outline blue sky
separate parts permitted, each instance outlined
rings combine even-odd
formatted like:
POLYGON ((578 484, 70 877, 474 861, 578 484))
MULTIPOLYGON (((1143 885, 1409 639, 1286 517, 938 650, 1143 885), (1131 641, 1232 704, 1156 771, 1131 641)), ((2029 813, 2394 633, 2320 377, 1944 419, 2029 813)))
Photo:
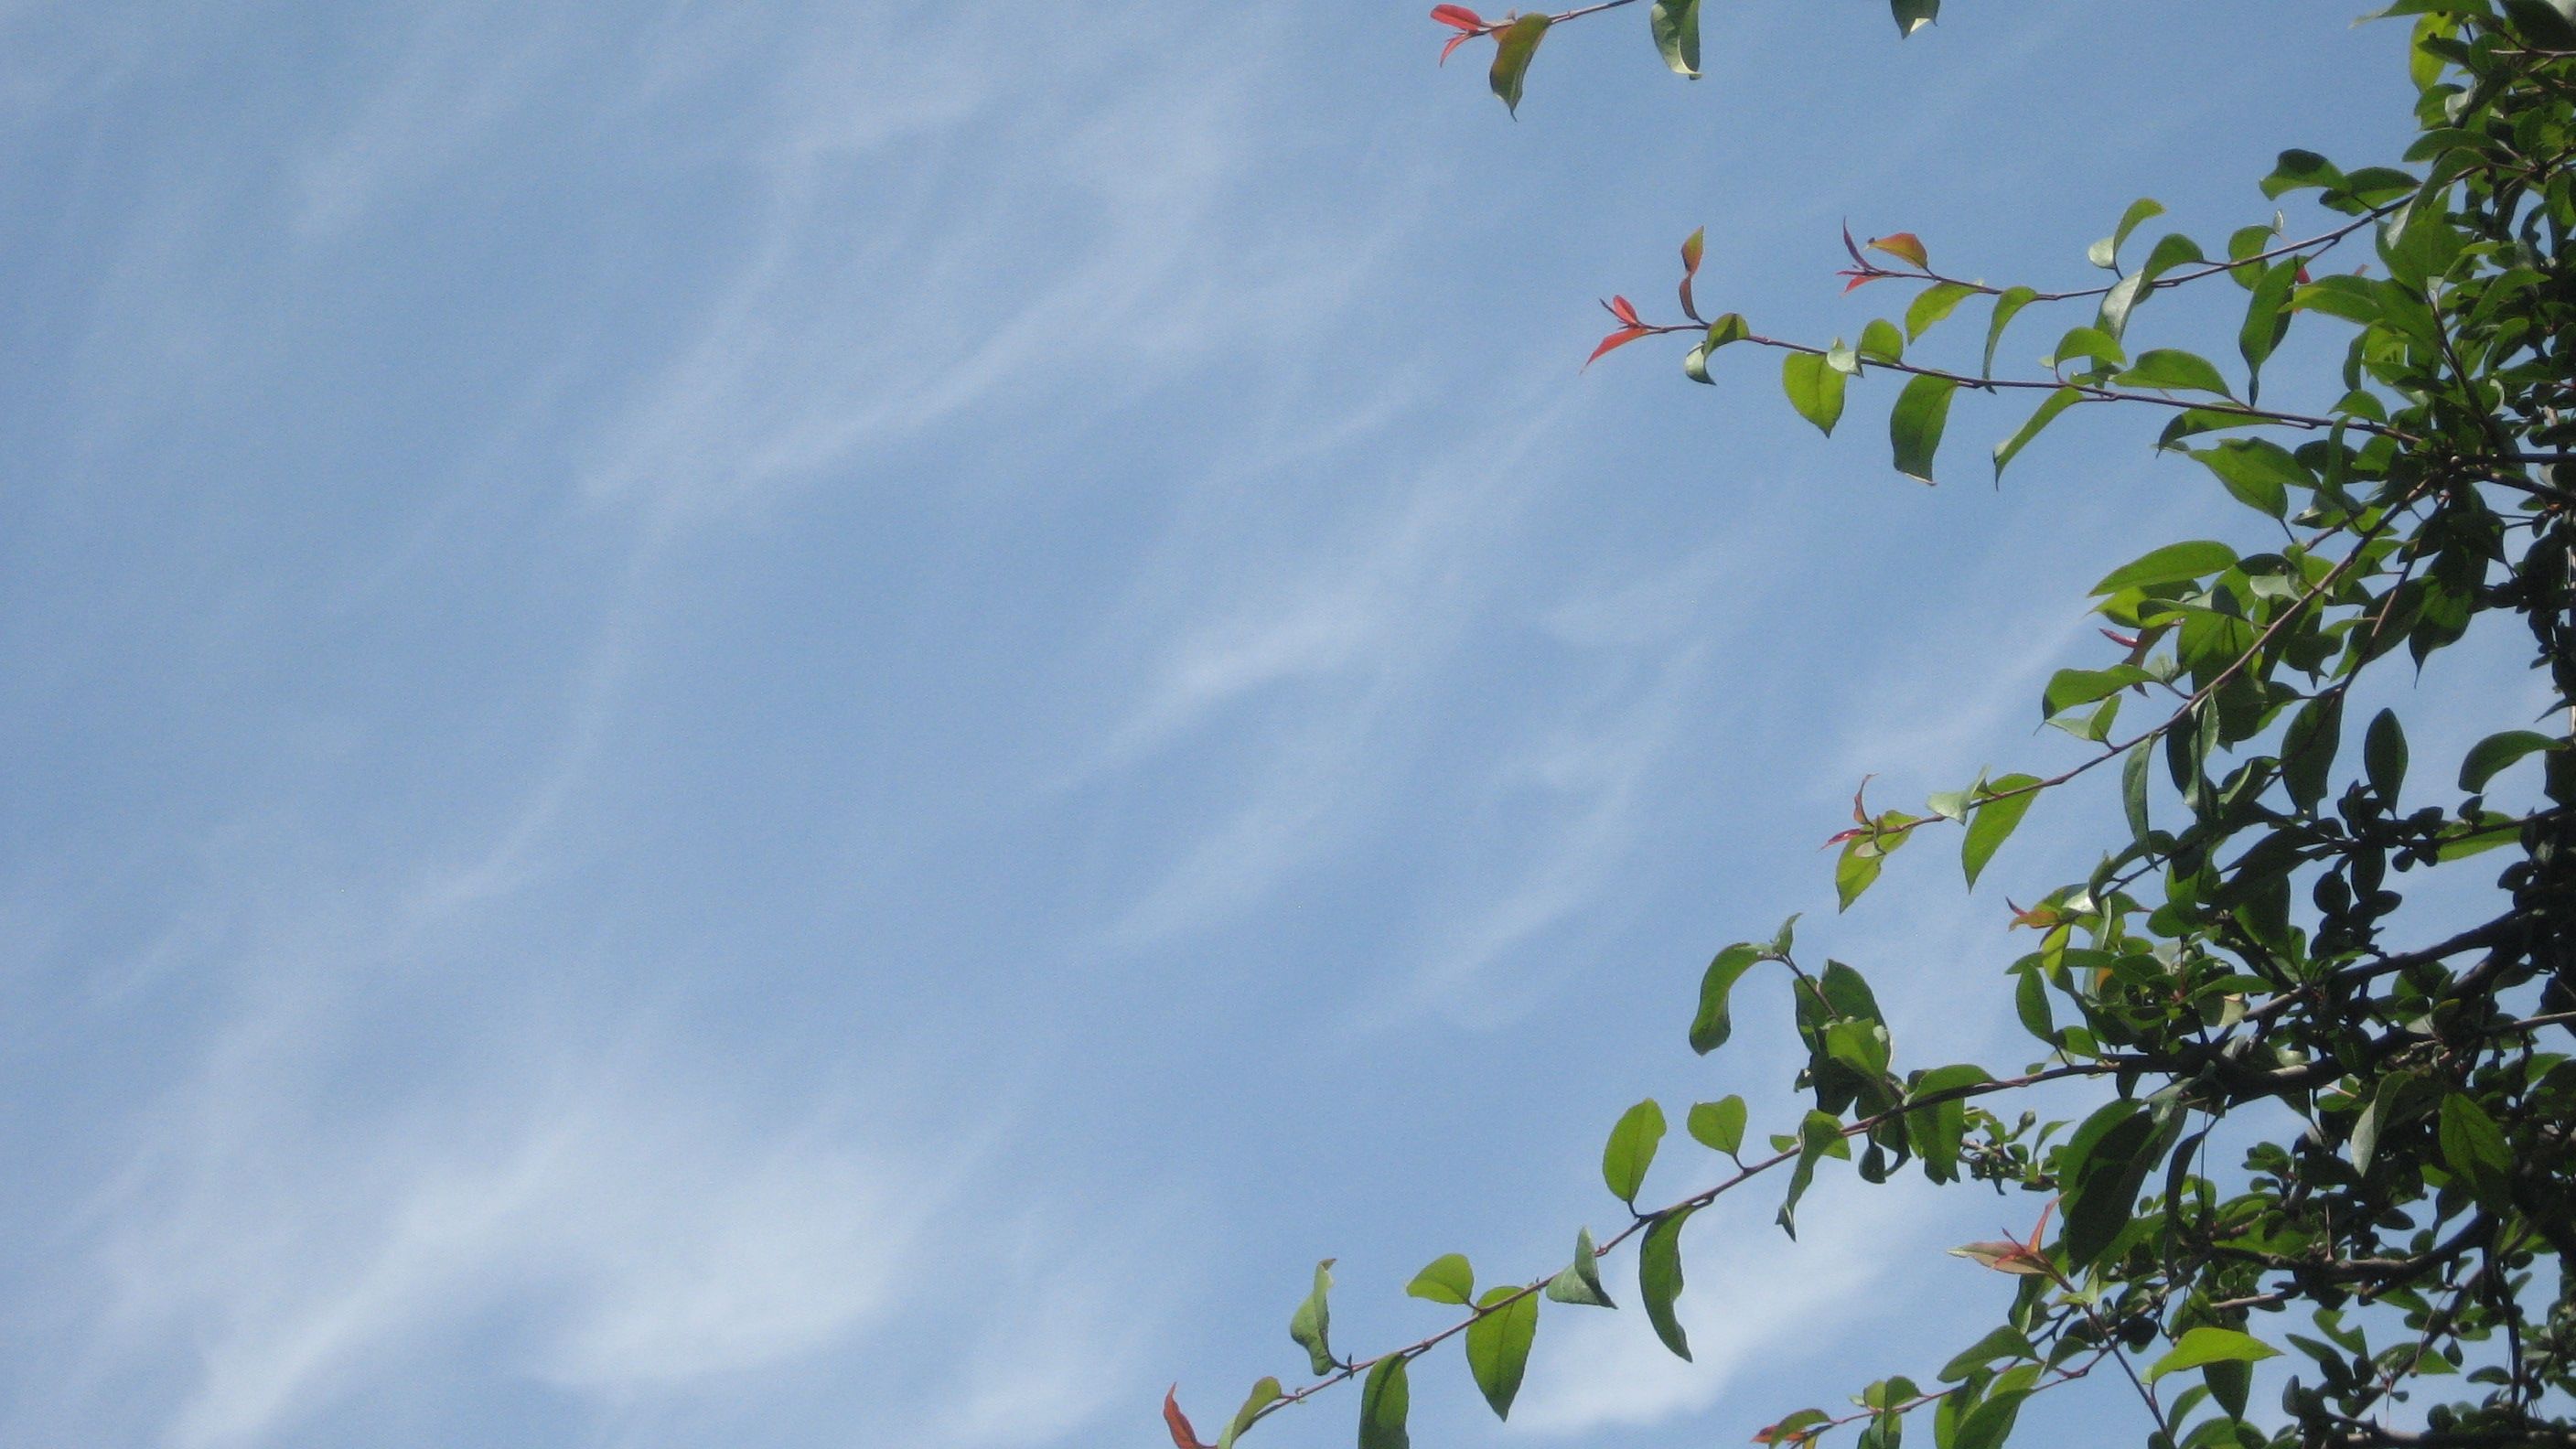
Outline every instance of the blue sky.
MULTIPOLYGON (((2269 213, 2251 187, 2282 145, 2387 161, 2405 134, 2399 34, 2323 5, 1970 1, 1903 46, 1878 3, 1709 5, 1707 81, 1668 76, 1630 12, 1551 36, 1515 124, 1416 6, 386 3, 0 2, 0 1086, 0 1441, 51 1446, 1151 1444, 1169 1381, 1205 1422, 1296 1356, 1281 1330, 1315 1258, 1341 1258, 1340 1339, 1366 1347, 1435 1325, 1399 1287, 1431 1255, 1463 1249, 1489 1280, 1541 1271, 1618 1210, 1596 1181, 1600 1136, 1631 1100, 1753 1095, 1758 1130, 1787 1122, 1787 1059, 1760 1024, 1714 1063, 1681 1042, 1709 950, 1807 910, 1809 938, 1874 974, 1909 1062, 2018 1059, 1997 985, 2004 897, 2080 872, 2089 800, 2044 808, 1970 898, 1946 849, 1905 857, 1863 907, 1834 920, 1823 838, 1868 770, 1889 803, 2066 751, 2030 732, 2038 681, 2087 650, 2083 587, 2149 539, 2246 532, 2198 475, 2154 464, 2133 427, 2066 422, 1991 490, 1983 450, 2014 418, 1963 400, 1940 489, 1888 472, 1874 387, 1829 443, 1786 412, 1768 361, 1727 354, 1711 391, 1644 344, 1577 375, 1612 291, 1666 313, 1678 239, 1709 227, 1700 298, 1787 336, 1850 334, 1895 297, 1838 294, 1836 229, 1918 231, 1947 266, 2004 280, 2076 279, 2083 249, 2139 193, 2207 240, 2269 213)), ((1886 1371, 1929 1369, 2003 1289, 1936 1251, 2023 1208, 1827 1182, 1791 1249, 1752 1202, 1693 1228, 1690 1367, 1662 1359, 1635 1314, 1551 1318, 1512 1428, 1494 1429, 1452 1357, 1415 1374, 1424 1442, 1666 1446, 1729 1438, 1886 1371)), ((1264 1428, 1278 1446, 1344 1443, 1352 1405, 1337 1401, 1264 1428)), ((1685 1191, 1705 1168, 1677 1145, 1649 1191, 1685 1191)))

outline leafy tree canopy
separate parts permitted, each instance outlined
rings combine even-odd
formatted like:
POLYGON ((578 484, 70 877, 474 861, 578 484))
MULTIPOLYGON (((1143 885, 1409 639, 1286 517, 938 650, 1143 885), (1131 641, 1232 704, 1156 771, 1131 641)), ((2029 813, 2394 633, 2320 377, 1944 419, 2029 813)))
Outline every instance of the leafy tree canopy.
MULTIPOLYGON (((1782 1231, 1825 1178, 1987 1185, 2020 1196, 2027 1233, 1952 1250, 2018 1284, 2002 1320, 1965 1334, 1949 1362, 1859 1386, 1846 1406, 1796 1408, 1752 1435, 1777 1449, 1848 1434, 1855 1449, 1996 1449, 2028 1398, 2098 1374, 2134 1400, 2137 1433, 2152 1447, 2576 1444, 2576 1289, 2563 1270, 2576 1238, 2576 1027, 2576 761, 2567 718, 2576 690, 2576 279, 2563 256, 2576 213, 2576 22, 2550 0, 2401 0, 2380 18, 2409 28, 2417 139, 2394 158, 2283 151, 2249 223, 2220 240, 2154 232, 2158 203, 2139 200, 2087 254, 2097 281, 1997 286, 1954 272, 1911 232, 1843 241, 1850 283, 1903 301, 1850 342, 1782 339, 1695 295, 1700 238, 1684 241, 1675 309, 1655 316, 1616 296, 1594 359, 1642 340, 1674 338, 1689 377, 1715 386, 1720 352, 1776 354, 1788 405, 1829 435, 1856 398, 1884 404, 1894 470, 1928 484, 1957 466, 1943 443, 1960 391, 2027 400, 2026 420, 1991 447, 1995 477, 2049 424, 2076 407, 2116 410, 2262 520, 2266 548, 2169 540, 2108 571, 2092 591, 2103 651, 2047 681, 2040 715, 2081 742, 2071 768, 1978 777, 1907 810, 1855 802, 1833 871, 1847 908, 1917 839, 1952 841, 1970 885, 2040 797, 2101 783, 2099 854, 2012 917, 2030 949, 1997 967, 2029 1040, 2025 1062, 1909 1061, 1861 969, 1811 953, 1790 925, 1716 952, 1686 1025, 1693 1051, 1720 1052, 1740 1028, 1796 1033, 1798 1120, 1754 1124, 1743 1099, 1633 1107, 1608 1130, 1601 1174, 1620 1221, 1545 1272, 1484 1287, 1463 1255, 1428 1263, 1404 1290, 1456 1313, 1418 1342, 1353 1350, 1331 1337, 1328 1262, 1292 1318, 1304 1374, 1263 1380, 1213 1427, 1228 1449, 1271 1416, 1354 1380, 1360 1449, 1406 1446, 1410 1376, 1452 1348, 1495 1413, 1506 1416, 1547 1318, 1631 1297, 1675 1355, 1692 1351, 1677 1314, 1694 1214, 1729 1192, 1772 1193, 1782 1231), (2462 706, 2403 685, 2433 655, 2480 631, 2527 639, 2545 709, 2484 721, 2458 759, 2420 757, 2408 727, 2462 706), (2339 342, 2340 373, 2300 387, 2338 400, 2310 413, 2265 404, 2266 368, 2295 327, 2339 342), (2158 299, 2186 288, 2237 297, 2232 337, 2158 337, 2158 299), (1733 993, 1759 973, 1791 982, 1794 1020, 1738 1022, 1733 993), (2033 373, 1997 371, 1998 348, 2012 328, 2057 338, 2033 373), (2281 1394, 2253 1402, 2254 1364, 2274 1358, 2281 1394)), ((1492 91, 1514 110, 1554 29, 1627 4, 1498 18, 1441 4, 1449 51, 1488 40, 1492 91)), ((1699 70, 1698 0, 1653 0, 1648 30, 1673 71, 1699 70)), ((1892 0, 1901 34, 1933 21, 1938 0, 1892 0)), ((1175 1396, 1165 1420, 1182 1449, 1203 1442, 1175 1396)))

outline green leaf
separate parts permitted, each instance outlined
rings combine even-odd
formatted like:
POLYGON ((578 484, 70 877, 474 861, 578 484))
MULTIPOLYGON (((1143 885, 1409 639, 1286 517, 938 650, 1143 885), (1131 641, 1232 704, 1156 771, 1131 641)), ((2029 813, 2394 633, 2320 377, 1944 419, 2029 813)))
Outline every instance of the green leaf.
POLYGON ((1639 1257, 1640 1295, 1654 1331, 1669 1350, 1686 1361, 1692 1358, 1685 1331, 1673 1311, 1685 1284, 1679 1245, 1680 1230, 1692 1212, 1687 1210, 1656 1219, 1645 1231, 1639 1257))
POLYGON ((2158 1113, 2127 1103, 2114 1103, 2103 1111, 2122 1113, 2096 1135, 2074 1188, 2066 1194, 2063 1237, 2069 1271, 2080 1273, 2111 1246, 2128 1224, 2146 1178, 2160 1160, 2168 1135, 2158 1113))
POLYGON ((1907 309, 1905 320, 1906 331, 1909 339, 1917 339, 1932 326, 1949 316, 1963 300, 1976 294, 1976 289, 1964 283, 1940 282, 1919 293, 1907 309))
POLYGON ((1516 118, 1517 106, 1523 97, 1526 72, 1551 22, 1551 17, 1544 11, 1521 14, 1498 33, 1496 54, 1489 72, 1489 84, 1495 95, 1504 100, 1510 113, 1516 118))
POLYGON ((2308 188, 2337 188, 2345 184, 2342 172, 2317 153, 2295 149, 2280 152, 2275 170, 2259 184, 2265 197, 2275 199, 2293 190, 2308 188))
POLYGON ((1747 1120, 1747 1106, 1742 1096, 1730 1095, 1716 1102, 1695 1104, 1686 1115, 1686 1129, 1693 1138, 1712 1150, 1731 1156, 1740 1151, 1747 1120))
POLYGON ((2145 1374, 2146 1382, 2153 1383, 2172 1373, 2222 1362, 2250 1363, 2279 1356, 2279 1350, 2245 1333, 2218 1327, 2202 1326, 2188 1330, 2166 1354, 2157 1359, 2145 1374))
POLYGON ((1857 349, 1858 355, 1870 361, 1893 364, 1903 361, 1904 339, 1893 324, 1883 319, 1872 319, 1864 328, 1857 349))
POLYGON ((2249 370, 2249 401, 2259 397, 2259 372, 2286 332, 2288 315, 2287 305, 2291 291, 2296 287, 2300 258, 2287 257, 2263 270, 2250 295, 2246 314, 2240 328, 2239 348, 2249 370))
POLYGON ((1891 0, 1892 14, 1901 36, 1909 37, 1919 29, 1933 23, 1938 17, 1940 0, 1891 0))
POLYGON ((1329 1347, 1329 1309, 1327 1296, 1332 1282, 1330 1270, 1336 1259, 1324 1259, 1316 1266, 1311 1292, 1294 1313, 1289 1329, 1292 1340, 1309 1352, 1312 1371, 1319 1376, 1331 1373, 1339 1366, 1329 1347))
POLYGON ((1575 1305, 1608 1308, 1617 1307, 1603 1288, 1598 1269, 1598 1253, 1587 1228, 1579 1230, 1575 1256, 1572 1262, 1549 1281, 1544 1290, 1546 1298, 1575 1305))
POLYGON ((1617 1121, 1605 1147, 1602 1165, 1603 1178, 1613 1195, 1632 1207, 1668 1126, 1659 1104, 1649 1098, 1634 1105, 1617 1121))
MULTIPOLYGON (((1936 1182, 1955 1181, 1957 1164, 1965 1132, 1966 1102, 1960 1098, 1909 1110, 1906 1121, 1911 1142, 1928 1178, 1936 1182)), ((1974 1065, 1959 1064, 1940 1067, 1922 1073, 1908 1092, 1909 1101, 1917 1101, 1946 1092, 1991 1080, 1989 1074, 1974 1065)))
POLYGON ((2078 357, 2115 367, 2125 365, 2126 355, 2115 336, 2100 328, 2093 326, 2077 326, 2070 329, 2061 336, 2049 359, 2052 365, 2061 365, 2078 357))
POLYGON ((1719 952, 1704 974, 1698 1010, 1690 1030, 1689 1042, 1694 1051, 1704 1055, 1725 1043, 1731 1034, 1729 995, 1742 975, 1765 956, 1761 948, 1749 943, 1738 943, 1719 952))
POLYGON ((2043 694, 2043 719, 2079 706, 2092 703, 2127 688, 2152 681, 2155 677, 2137 666, 2121 665, 2105 670, 2062 669, 2053 675, 2043 694))
POLYGON ((2392 807, 2399 797, 2408 763, 2408 749, 2402 727, 2392 710, 2383 709, 2375 716, 2366 730, 2364 742, 2364 768, 2369 784, 2392 807))
POLYGON ((2237 500, 2273 519, 2282 518, 2288 509, 2288 488, 2317 489, 2319 480, 2286 449, 2266 438, 2227 439, 2207 449, 2182 449, 2211 471, 2237 500))
POLYGON ((2511 1149, 2499 1125, 2469 1096, 2454 1091, 2443 1096, 2439 1113, 2438 1140, 2443 1160, 2461 1177, 2474 1179, 2484 1174, 2501 1174, 2511 1166, 2511 1149))
POLYGON ((1794 1237, 1794 1208, 1811 1183, 1817 1160, 1843 1146, 1842 1121, 1832 1114, 1811 1109, 1802 1121, 1799 1132, 1799 1153, 1778 1219, 1779 1224, 1794 1237))
POLYGON ((1938 1377, 1942 1382, 1959 1382, 1967 1379, 1998 1359, 2019 1359, 2036 1357, 2035 1348, 2024 1333, 2008 1324, 1990 1331, 1976 1343, 1957 1355, 1940 1370, 1938 1377))
POLYGON ((1981 376, 1992 377, 1994 357, 2006 328, 2020 310, 2036 299, 2037 293, 2030 287, 2016 285, 1996 295, 1985 344, 1981 376))
POLYGON ((2136 588, 2191 581, 2233 566, 2238 556, 2227 545, 2212 541, 2186 541, 2157 548, 2106 576, 2089 591, 2096 596, 2105 596, 2136 588))
POLYGON ((2343 692, 2339 691, 2308 701, 2292 719, 2284 734, 2281 757, 2283 780, 2294 804, 2305 810, 2314 810, 2324 796, 2331 767, 2339 749, 2343 692))
POLYGON ((1856 839, 1846 845, 1837 861, 1834 878, 1838 899, 1838 909, 1847 910, 1875 881, 1883 869, 1885 857, 1882 853, 1869 848, 1866 839, 1856 839))
POLYGON ((1968 822, 1962 857, 1967 883, 1971 889, 1997 849, 2008 839, 2037 797, 2039 780, 2026 774, 2009 774, 1991 782, 1986 803, 1980 804, 1968 822))
POLYGON ((2142 740, 2128 751, 2123 763, 2123 809, 2134 840, 2144 841, 2151 832, 2148 793, 2152 755, 2152 741, 2142 740))
POLYGON ((2483 792, 2491 780, 2504 769, 2532 753, 2561 747, 2565 741, 2529 730, 2516 730, 2490 735, 2473 746, 2464 758, 2459 777, 2459 788, 2472 793, 2483 792))
POLYGON ((1891 414, 1890 431, 1896 469, 1902 474, 1928 484, 1933 483, 1933 460, 1939 446, 1956 383, 1947 378, 1918 374, 1903 388, 1891 414))
POLYGON ((1473 1301, 1473 1273, 1468 1259, 1462 1254, 1452 1253, 1440 1256, 1418 1273, 1405 1290, 1409 1295, 1432 1301, 1463 1306, 1473 1301))
POLYGON ((1997 1390, 1980 1402, 1964 1416, 1946 1449, 1998 1449, 2011 1434, 2021 1402, 2028 1396, 2028 1388, 1997 1390))
POLYGON ((2083 398, 2081 392, 2070 386, 2059 388, 2052 392, 2012 436, 1995 447, 1994 454, 1995 477, 1999 480, 2004 469, 2024 447, 2061 414, 2083 398))
POLYGON ((1409 1408, 1409 1392, 1406 1355, 1397 1352, 1380 1359, 1365 1378, 1361 1394, 1358 1449, 1410 1449, 1406 1424, 1409 1408))
POLYGON ((1801 416, 1829 435, 1843 411, 1846 373, 1828 366, 1823 356, 1809 353, 1790 353, 1783 363, 1783 387, 1790 403, 1801 416))
POLYGON ((1216 1449, 1231 1449, 1238 1438, 1260 1416, 1260 1411, 1283 1396, 1282 1386, 1276 1377, 1265 1377, 1256 1383, 1217 1442, 1216 1449))
POLYGON ((1479 1316, 1470 1323, 1465 1334, 1465 1355, 1476 1384, 1498 1417, 1506 1420, 1520 1385, 1537 1326, 1540 1302, 1538 1294, 1507 1286, 1490 1289, 1479 1302, 1479 1316))
POLYGON ((1650 13, 1650 27, 1655 43, 1670 69, 1694 80, 1700 77, 1700 49, 1699 0, 1655 0, 1650 13))
POLYGON ((2151 198, 2140 198, 2127 208, 2112 235, 2097 242, 2088 251, 2088 259, 2094 266, 2107 270, 2116 270, 2117 254, 2137 226, 2165 211, 2161 203, 2151 198))
POLYGON ((2119 385, 2167 390, 2203 391, 2223 395, 2231 395, 2223 377, 2213 364, 2198 355, 2174 349, 2152 349, 2140 354, 2132 365, 2113 380, 2119 385))

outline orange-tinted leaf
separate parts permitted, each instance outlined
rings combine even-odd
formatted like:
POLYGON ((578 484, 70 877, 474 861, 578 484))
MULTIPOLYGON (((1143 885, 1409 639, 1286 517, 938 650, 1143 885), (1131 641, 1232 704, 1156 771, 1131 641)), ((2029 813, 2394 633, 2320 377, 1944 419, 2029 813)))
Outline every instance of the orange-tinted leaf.
POLYGON ((1967 1244, 1947 1250, 1951 1255, 1969 1259, 1998 1272, 2020 1276, 2049 1276, 2051 1271, 2046 1260, 2021 1243, 2010 1240, 1992 1240, 1967 1244))
POLYGON ((1614 317, 1628 327, 1639 327, 1643 325, 1634 308, 1623 296, 1614 295, 1605 305, 1614 317))
POLYGON ((1859 824, 1866 825, 1870 823, 1865 804, 1865 792, 1867 784, 1874 778, 1874 774, 1865 774, 1853 798, 1852 818, 1859 824))
POLYGON ((1455 50, 1477 36, 1477 31, 1463 31, 1447 41, 1444 45, 1439 58, 1440 64, 1445 65, 1445 62, 1455 50))
POLYGON ((1877 280, 1884 274, 1874 271, 1858 271, 1846 270, 1836 274, 1847 276, 1851 279, 1847 284, 1844 290, 1846 294, 1871 281, 1877 280))
POLYGON ((1465 7, 1453 4, 1442 4, 1431 8, 1430 17, 1437 22, 1468 32, 1480 32, 1486 28, 1486 22, 1475 12, 1465 7))
POLYGON ((2008 897, 2006 901, 2007 908, 2012 914, 2012 926, 2046 930, 2064 922, 2068 918, 2060 908, 2045 904, 2026 909, 2020 907, 2008 897))
POLYGON ((1604 338, 1584 364, 1586 368, 1604 354, 1646 335, 1650 335, 1650 329, 1633 324, 1604 338))
POLYGON ((1213 1449, 1198 1440, 1192 1425, 1177 1403, 1176 1397, 1177 1385, 1175 1383, 1168 1392, 1162 1413, 1176 1449, 1213 1449))
POLYGON ((1920 239, 1910 232, 1900 232, 1874 239, 1868 244, 1871 248, 1902 259, 1918 269, 1928 268, 1928 255, 1920 239))

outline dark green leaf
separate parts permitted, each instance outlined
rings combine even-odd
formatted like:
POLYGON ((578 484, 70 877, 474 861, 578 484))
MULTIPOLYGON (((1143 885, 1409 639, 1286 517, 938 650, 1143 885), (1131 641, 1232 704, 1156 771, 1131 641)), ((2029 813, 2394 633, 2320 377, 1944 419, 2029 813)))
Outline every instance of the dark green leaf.
POLYGON ((2402 727, 2392 710, 2383 709, 2375 716, 2366 730, 2364 744, 2364 770, 2369 783, 2382 799, 2393 806, 2399 796, 2408 764, 2408 749, 2402 727))
POLYGON ((2150 833, 2148 789, 2151 758, 2151 741, 2143 740, 2129 749, 2123 763, 2123 811, 2135 841, 2144 841, 2150 833))
POLYGON ((1632 1206, 1668 1127, 1660 1105, 1650 1098, 1634 1105, 1617 1121, 1605 1147, 1602 1165, 1603 1178, 1613 1195, 1632 1206))
POLYGON ((1891 414, 1890 429, 1895 466, 1900 473, 1928 484, 1933 482, 1933 460, 1939 446, 1956 384, 1947 378, 1919 374, 1902 391, 1891 414))
POLYGON ((1902 36, 1909 36, 1921 28, 1934 22, 1938 16, 1940 0, 1891 0, 1891 11, 1902 36))
POLYGON ((1478 1388, 1499 1418, 1507 1418, 1522 1379, 1538 1321, 1540 1301, 1537 1294, 1509 1286, 1489 1290, 1480 1301, 1480 1314, 1466 1329, 1465 1355, 1478 1388))
POLYGON ((1691 1358, 1687 1336, 1673 1309, 1685 1285, 1679 1243, 1681 1228, 1691 1214, 1689 1210, 1656 1219, 1645 1232, 1639 1256, 1640 1295, 1653 1328, 1666 1347, 1685 1361, 1691 1358))
POLYGON ((2328 776, 2339 747, 2343 693, 2339 690, 2307 702, 2292 719, 2284 734, 2281 759, 2284 783, 2294 803, 2304 810, 2314 810, 2325 794, 2328 776))
POLYGON ((1469 1260, 1462 1254, 1450 1253, 1436 1259, 1419 1272, 1405 1290, 1409 1295, 1437 1302, 1465 1306, 1473 1301, 1473 1274, 1469 1260))

